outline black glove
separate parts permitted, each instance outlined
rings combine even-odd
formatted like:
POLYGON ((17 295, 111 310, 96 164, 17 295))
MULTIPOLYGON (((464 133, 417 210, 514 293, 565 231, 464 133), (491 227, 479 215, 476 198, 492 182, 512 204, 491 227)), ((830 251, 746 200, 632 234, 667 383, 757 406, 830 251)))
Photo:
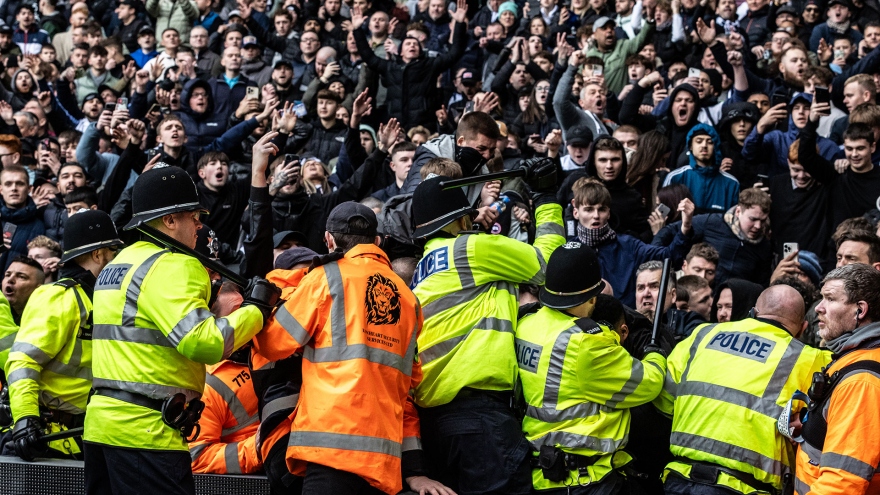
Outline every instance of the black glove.
POLYGON ((643 349, 643 357, 646 357, 650 353, 657 353, 663 356, 664 358, 668 356, 668 352, 664 349, 658 344, 652 344, 648 343, 643 349))
POLYGON ((5 386, 1 392, 0 390, 0 428, 4 428, 12 425, 13 418, 11 413, 10 400, 8 394, 9 386, 5 386))
POLYGON ((265 321, 270 317, 280 299, 281 289, 267 280, 261 277, 252 277, 244 291, 244 300, 241 307, 252 305, 258 307, 262 313, 265 321))
POLYGON ((47 450, 47 446, 42 440, 43 432, 39 418, 34 416, 28 416, 20 419, 14 424, 12 441, 15 453, 24 460, 30 462, 34 461, 36 457, 40 456, 47 450))
POLYGON ((557 168, 556 164, 552 159, 544 157, 538 157, 519 161, 519 168, 526 170, 526 175, 524 179, 530 190, 532 198, 536 207, 548 203, 556 201, 555 195, 557 190, 557 168))

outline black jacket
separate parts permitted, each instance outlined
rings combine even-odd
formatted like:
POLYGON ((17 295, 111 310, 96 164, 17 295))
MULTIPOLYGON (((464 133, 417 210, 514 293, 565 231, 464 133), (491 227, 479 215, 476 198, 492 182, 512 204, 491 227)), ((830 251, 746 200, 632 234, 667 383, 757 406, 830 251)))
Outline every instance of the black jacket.
POLYGON ((369 68, 379 73, 382 84, 387 88, 386 106, 388 114, 398 119, 402 127, 407 129, 419 125, 433 127, 436 119, 429 103, 429 95, 436 91, 436 81, 439 74, 451 67, 463 55, 467 42, 466 25, 456 23, 453 38, 453 42, 448 52, 431 59, 422 54, 419 58, 405 64, 400 57, 393 57, 390 61, 378 58, 370 47, 364 31, 360 29, 354 31, 354 35, 360 55, 369 68))

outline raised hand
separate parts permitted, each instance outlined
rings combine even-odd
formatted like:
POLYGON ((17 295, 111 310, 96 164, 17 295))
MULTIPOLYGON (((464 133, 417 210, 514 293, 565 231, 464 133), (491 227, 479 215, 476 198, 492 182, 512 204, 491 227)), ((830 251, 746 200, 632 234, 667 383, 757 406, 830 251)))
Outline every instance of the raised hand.
POLYGON ((383 151, 388 151, 397 142, 400 131, 400 125, 396 118, 391 118, 386 125, 380 124, 378 132, 379 143, 378 144, 379 149, 383 151))

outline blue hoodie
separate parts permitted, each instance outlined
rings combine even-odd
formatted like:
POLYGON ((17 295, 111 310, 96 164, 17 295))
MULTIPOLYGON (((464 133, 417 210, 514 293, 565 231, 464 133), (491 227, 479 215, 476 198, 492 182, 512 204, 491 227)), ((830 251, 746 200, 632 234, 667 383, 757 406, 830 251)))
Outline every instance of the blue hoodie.
MULTIPOLYGON (((785 133, 775 129, 763 135, 757 134, 757 124, 752 130, 744 142, 742 153, 743 157, 756 163, 767 163, 767 175, 789 174, 788 163, 788 153, 790 145, 800 136, 800 130, 795 125, 790 115, 788 129, 785 133)), ((833 141, 819 136, 817 143, 819 147, 819 154, 829 161, 839 158, 843 158, 843 153, 833 141)), ((798 93, 790 100, 789 107, 793 106, 797 100, 804 100, 811 104, 813 96, 803 93, 798 93)))
POLYGON ((662 186, 682 184, 688 187, 693 197, 694 204, 699 212, 725 212, 737 203, 740 186, 738 180, 730 174, 719 170, 722 158, 720 137, 712 126, 701 123, 692 128, 687 135, 686 140, 687 153, 689 160, 689 164, 672 171, 667 176, 662 186), (690 150, 692 141, 696 133, 706 133, 711 137, 714 144, 714 164, 710 167, 699 166, 690 150))

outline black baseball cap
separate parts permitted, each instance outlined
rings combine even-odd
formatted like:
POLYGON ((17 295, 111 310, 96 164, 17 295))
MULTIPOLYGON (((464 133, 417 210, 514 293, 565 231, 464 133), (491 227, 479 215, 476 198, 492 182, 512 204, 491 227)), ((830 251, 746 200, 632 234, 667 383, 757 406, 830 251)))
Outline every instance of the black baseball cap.
POLYGON ((274 69, 280 68, 278 67, 281 66, 285 66, 293 70, 293 66, 291 62, 287 60, 281 59, 274 63, 274 69))
POLYGON ((336 206, 331 212, 328 218, 326 228, 328 232, 335 233, 368 236, 377 236, 378 221, 374 211, 369 207, 353 201, 349 201, 336 206), (357 229, 350 226, 350 219, 359 218, 367 222, 368 226, 366 229, 357 229))
POLYGON ((276 233, 273 237, 273 248, 276 249, 286 240, 295 240, 298 244, 303 246, 308 244, 307 240, 304 234, 300 232, 296 231, 283 231, 276 233))
POLYGON ((151 26, 145 25, 138 30, 137 36, 141 36, 147 34, 149 34, 155 36, 155 31, 151 26))
POLYGON ((83 105, 89 101, 95 99, 101 99, 99 94, 95 92, 92 92, 87 94, 84 98, 82 103, 83 105))
POLYGON ((281 253, 276 259, 274 263, 274 268, 278 269, 291 270, 294 266, 305 263, 310 264, 315 257, 320 255, 306 246, 296 246, 288 249, 281 253))

